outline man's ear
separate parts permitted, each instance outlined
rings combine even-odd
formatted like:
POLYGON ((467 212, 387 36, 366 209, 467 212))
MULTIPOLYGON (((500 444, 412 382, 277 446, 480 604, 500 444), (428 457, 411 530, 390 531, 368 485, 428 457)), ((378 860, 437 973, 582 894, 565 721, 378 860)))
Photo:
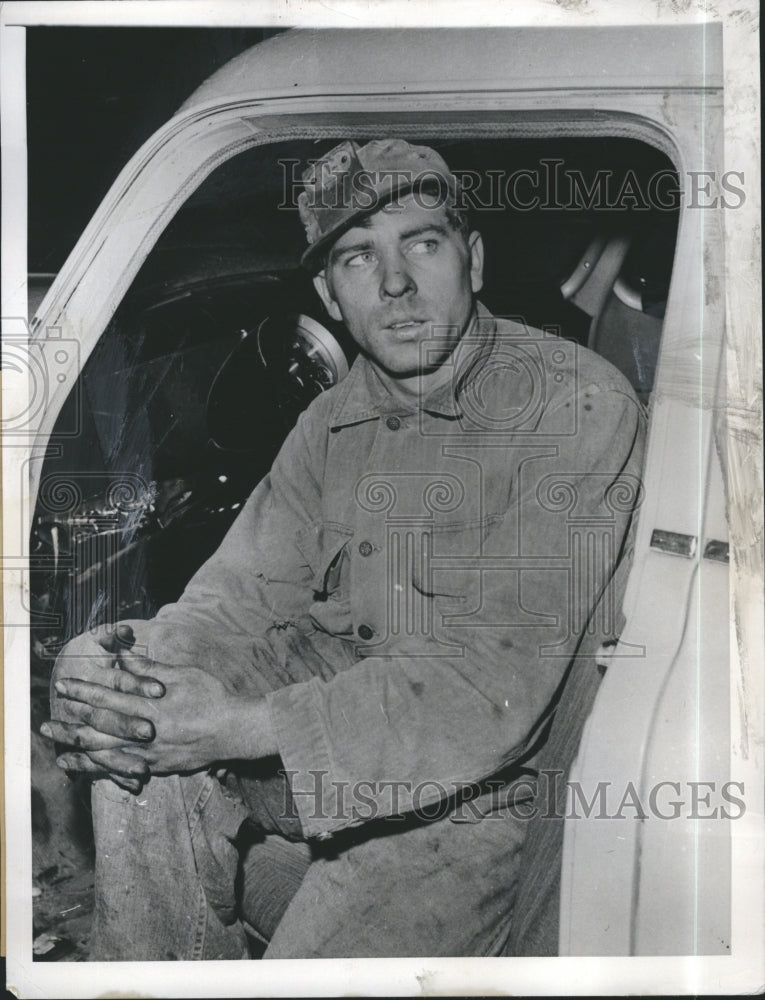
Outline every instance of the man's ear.
POLYGON ((484 249, 481 234, 477 231, 473 231, 468 238, 468 245, 470 249, 471 264, 470 269, 472 291, 475 293, 479 292, 483 286, 484 249))
POLYGON ((325 270, 323 270, 313 277, 313 284, 325 307, 331 318, 340 321, 342 317, 339 307, 330 289, 325 270))

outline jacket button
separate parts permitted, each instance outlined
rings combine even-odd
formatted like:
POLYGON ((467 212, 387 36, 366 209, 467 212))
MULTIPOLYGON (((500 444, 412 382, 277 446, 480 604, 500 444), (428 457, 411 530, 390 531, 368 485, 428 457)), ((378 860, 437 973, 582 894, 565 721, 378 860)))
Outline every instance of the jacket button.
POLYGON ((366 641, 370 640, 373 636, 374 633, 372 628, 365 624, 363 624, 358 627, 358 633, 359 637, 366 641))
POLYGON ((358 549, 360 554, 365 557, 371 555, 373 548, 372 544, 369 541, 365 540, 359 544, 358 549))
POLYGON ((391 431, 395 431, 399 429, 401 425, 401 422, 399 418, 395 416, 389 416, 386 420, 386 425, 391 431))

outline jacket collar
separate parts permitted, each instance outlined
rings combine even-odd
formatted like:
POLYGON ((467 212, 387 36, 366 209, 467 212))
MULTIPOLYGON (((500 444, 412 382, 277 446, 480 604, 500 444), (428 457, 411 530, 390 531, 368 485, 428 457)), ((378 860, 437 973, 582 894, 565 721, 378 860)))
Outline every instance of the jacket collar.
MULTIPOLYGON (((449 363, 453 368, 453 377, 432 391, 420 404, 421 410, 448 418, 457 418, 462 414, 461 400, 463 393, 476 376, 481 364, 492 351, 496 336, 497 325, 495 319, 481 303, 476 302, 476 319, 455 350, 449 363)), ((342 384, 338 398, 330 414, 329 427, 334 429, 379 418, 383 414, 415 412, 412 408, 391 396, 380 379, 372 363, 361 354, 354 362, 348 375, 342 384)))

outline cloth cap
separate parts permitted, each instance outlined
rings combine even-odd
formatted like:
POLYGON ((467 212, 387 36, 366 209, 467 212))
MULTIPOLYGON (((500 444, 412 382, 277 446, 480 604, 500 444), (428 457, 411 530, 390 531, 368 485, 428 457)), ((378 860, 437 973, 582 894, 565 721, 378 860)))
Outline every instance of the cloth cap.
POLYGON ((364 147, 351 140, 343 141, 306 169, 302 177, 305 189, 298 197, 298 207, 309 245, 301 258, 304 265, 313 268, 327 248, 360 217, 374 213, 397 195, 423 189, 436 192, 439 203, 455 206, 458 192, 458 182, 439 153, 429 147, 412 145, 401 139, 370 140, 364 147))

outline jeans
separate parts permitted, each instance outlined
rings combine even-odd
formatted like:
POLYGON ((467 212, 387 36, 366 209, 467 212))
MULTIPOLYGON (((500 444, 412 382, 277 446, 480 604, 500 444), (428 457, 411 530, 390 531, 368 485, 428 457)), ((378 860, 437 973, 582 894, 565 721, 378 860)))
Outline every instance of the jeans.
POLYGON ((97 960, 248 959, 247 926, 268 945, 263 958, 499 955, 509 934, 525 826, 523 820, 497 812, 477 821, 457 822, 449 815, 431 822, 409 819, 368 824, 315 845, 253 830, 249 807, 216 777, 207 773, 151 779, 140 795, 132 795, 104 779, 94 784, 92 800, 96 846, 96 903, 91 958, 97 960))

